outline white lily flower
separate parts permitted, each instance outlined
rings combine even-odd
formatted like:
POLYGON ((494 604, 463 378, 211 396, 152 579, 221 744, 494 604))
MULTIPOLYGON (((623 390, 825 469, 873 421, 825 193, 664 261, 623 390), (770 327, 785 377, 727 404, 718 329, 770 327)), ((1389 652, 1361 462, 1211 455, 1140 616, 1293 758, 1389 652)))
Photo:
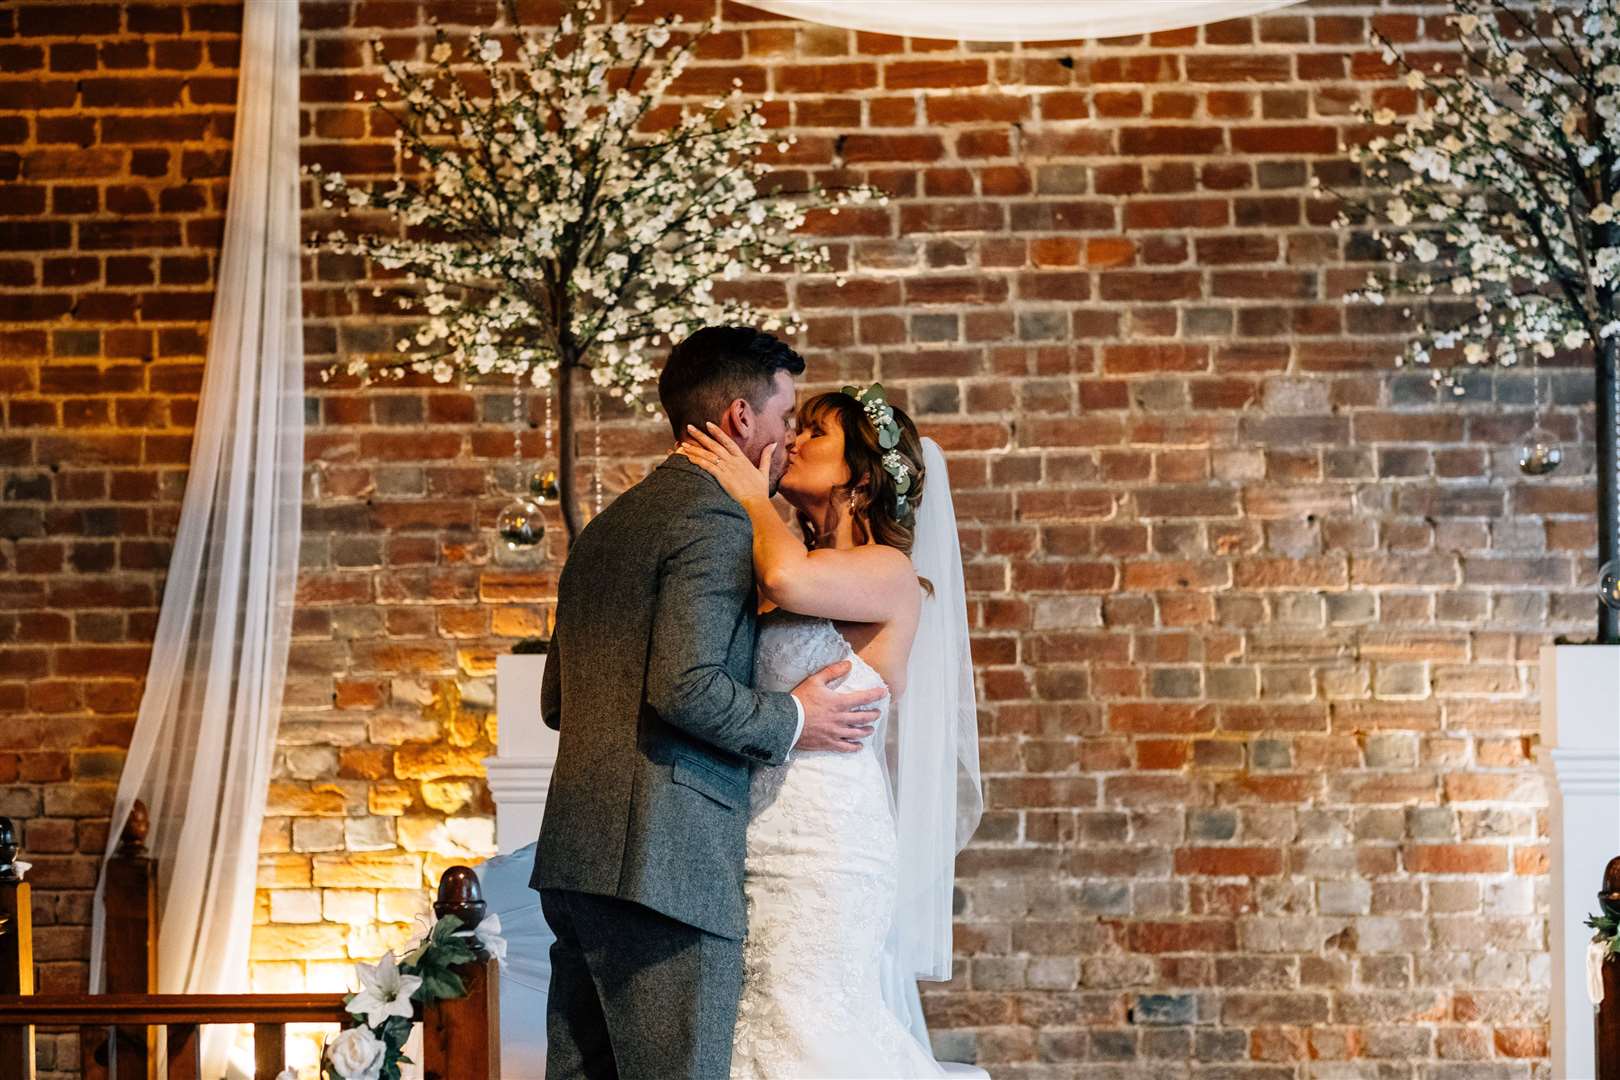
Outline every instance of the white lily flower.
POLYGON ((375 1027, 391 1016, 411 1017, 413 1010, 411 997, 422 984, 422 977, 402 974, 393 953, 389 951, 375 964, 357 963, 356 970, 363 989, 350 1000, 346 1010, 353 1015, 364 1016, 368 1026, 375 1027))

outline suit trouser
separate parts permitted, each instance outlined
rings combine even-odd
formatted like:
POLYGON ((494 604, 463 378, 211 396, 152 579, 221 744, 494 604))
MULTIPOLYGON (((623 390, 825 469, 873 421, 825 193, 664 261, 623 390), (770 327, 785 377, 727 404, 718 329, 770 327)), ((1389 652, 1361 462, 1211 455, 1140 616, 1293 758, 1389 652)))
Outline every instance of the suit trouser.
POLYGON ((550 950, 551 970, 547 1022, 547 1080, 675 1080, 723 1080, 728 1076, 742 977, 742 944, 684 924, 631 901, 567 890, 541 889, 542 911, 556 939, 550 950))

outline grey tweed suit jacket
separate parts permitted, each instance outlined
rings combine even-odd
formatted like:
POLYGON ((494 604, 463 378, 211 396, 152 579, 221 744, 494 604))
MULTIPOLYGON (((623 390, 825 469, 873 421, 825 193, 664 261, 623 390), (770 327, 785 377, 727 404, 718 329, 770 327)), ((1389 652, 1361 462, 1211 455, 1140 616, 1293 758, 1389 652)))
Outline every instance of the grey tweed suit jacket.
POLYGON ((707 472, 675 454, 591 521, 575 540, 559 580, 556 621, 542 683, 543 721, 559 731, 559 754, 547 798, 531 883, 535 889, 563 889, 630 900, 712 934, 739 940, 746 930, 742 880, 752 766, 785 762, 797 727, 797 710, 790 695, 752 690, 756 612, 750 521, 742 509, 707 472))

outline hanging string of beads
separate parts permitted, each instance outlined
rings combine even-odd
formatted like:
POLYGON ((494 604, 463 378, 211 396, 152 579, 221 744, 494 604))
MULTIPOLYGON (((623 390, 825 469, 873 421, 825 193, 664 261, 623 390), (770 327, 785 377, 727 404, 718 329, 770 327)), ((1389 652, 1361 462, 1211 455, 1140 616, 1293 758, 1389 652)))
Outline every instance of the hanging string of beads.
POLYGON ((544 440, 541 467, 529 476, 529 489, 539 505, 543 507, 556 503, 560 497, 555 467, 551 465, 553 450, 554 428, 554 395, 548 390, 544 395, 544 440))
MULTIPOLYGON (((520 489, 512 501, 503 508, 497 519, 497 532, 510 550, 522 550, 534 547, 543 542, 545 533, 544 518, 541 508, 524 496, 520 489)), ((515 482, 520 483, 525 471, 522 452, 522 434, 528 423, 520 371, 515 374, 512 404, 513 434, 513 474, 515 482)))
POLYGON ((602 512, 602 471, 601 464, 602 448, 601 393, 600 387, 593 386, 592 395, 593 457, 593 515, 602 512))

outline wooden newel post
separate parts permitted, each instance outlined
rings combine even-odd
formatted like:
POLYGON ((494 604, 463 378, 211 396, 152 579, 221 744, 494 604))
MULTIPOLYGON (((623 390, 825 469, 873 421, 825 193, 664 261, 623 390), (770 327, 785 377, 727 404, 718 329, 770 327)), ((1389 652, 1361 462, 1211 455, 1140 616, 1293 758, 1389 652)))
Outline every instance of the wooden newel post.
MULTIPOLYGON (((438 1002, 423 1013, 423 1064, 425 1080, 500 1080, 499 986, 497 964, 493 957, 484 956, 456 969, 468 992, 463 998, 438 1002)), ((466 866, 452 866, 441 877, 433 912, 439 917, 457 915, 464 929, 474 929, 483 919, 487 909, 476 873, 466 866)))
MULTIPOLYGON (((1602 964, 1603 999, 1597 1010, 1595 1021, 1596 1057, 1597 1080, 1620 1080, 1620 959, 1610 954, 1602 964)), ((1608 861, 1598 899, 1601 912, 1611 918, 1620 919, 1620 855, 1608 861)))
MULTIPOLYGON (((143 801, 134 801, 120 836, 120 845, 105 866, 104 907, 105 918, 104 985, 107 994, 145 994, 157 992, 157 891, 155 861, 146 850, 150 824, 148 811, 143 801)), ((156 1030, 145 1026, 116 1028, 117 1070, 118 1077, 148 1078, 156 1067, 156 1030)), ((97 1046, 97 1058, 105 1064, 105 1052, 97 1046)), ((91 1029, 80 1036, 95 1038, 91 1029)))
MULTIPOLYGON (((0 996, 34 994, 34 982, 30 885, 23 880, 22 870, 17 861, 18 846, 13 821, 0 816, 0 996)), ((22 1080, 33 1080, 36 1074, 34 1031, 31 1025, 0 1026, 0 1076, 22 1080)))
POLYGON ((120 843, 105 868, 105 986, 108 993, 155 993, 157 989, 157 920, 155 860, 147 853, 146 842, 150 825, 147 807, 138 799, 132 806, 120 837, 120 843))

